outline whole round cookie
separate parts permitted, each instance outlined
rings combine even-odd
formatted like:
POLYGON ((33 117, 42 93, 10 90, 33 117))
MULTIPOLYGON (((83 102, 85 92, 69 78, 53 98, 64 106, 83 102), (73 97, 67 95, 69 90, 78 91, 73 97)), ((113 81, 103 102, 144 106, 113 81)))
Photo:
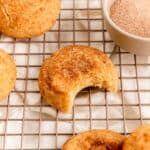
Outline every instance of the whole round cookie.
POLYGON ((14 61, 11 56, 6 53, 5 51, 1 50, 0 51, 0 100, 4 99, 5 98, 9 95, 10 92, 13 88, 15 84, 16 78, 16 66, 14 62, 14 61))
POLYGON ((5 34, 12 37, 17 38, 29 38, 37 36, 42 34, 51 29, 54 24, 55 23, 60 11, 60 0, 11 0, 1 0, 0 3, 0 19, 1 17, 0 26, 0 31, 5 34))
POLYGON ((110 59, 102 52, 98 49, 86 46, 77 45, 75 46, 67 46, 58 50, 51 56, 46 59, 41 68, 39 76, 39 86, 42 97, 43 96, 47 103, 53 106, 63 112, 70 112, 71 109, 73 104, 73 101, 78 92, 84 88, 91 86, 97 87, 104 88, 111 91, 117 91, 118 81, 118 79, 116 71, 114 66, 110 59))
POLYGON ((125 137, 121 135, 118 133, 114 132, 110 130, 91 130, 77 135, 72 137, 66 141, 64 145, 63 146, 62 150, 120 150, 122 149, 122 145, 125 137))
POLYGON ((128 136, 128 139, 127 137, 123 145, 123 150, 150 150, 150 124, 145 124, 147 125, 144 125, 135 130, 133 133, 128 136))

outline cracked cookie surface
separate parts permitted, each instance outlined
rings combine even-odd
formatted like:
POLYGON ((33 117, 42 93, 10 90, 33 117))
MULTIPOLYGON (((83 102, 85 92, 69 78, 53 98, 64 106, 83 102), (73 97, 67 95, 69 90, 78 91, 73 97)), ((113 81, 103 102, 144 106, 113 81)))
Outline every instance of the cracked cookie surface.
POLYGON ((123 150, 150 150, 150 124, 145 124, 147 125, 144 125, 135 130, 132 134, 130 134, 128 138, 127 137, 123 145, 123 150))
POLYGON ((29 38, 37 36, 42 34, 47 31, 51 29, 54 24, 55 23, 60 11, 60 0, 0 0, 0 19, 1 17, 0 26, 0 31, 5 34, 12 37, 19 38, 29 38))
POLYGON ((121 150, 123 142, 123 141, 125 137, 121 135, 118 133, 114 132, 110 130, 91 130, 77 135, 72 137, 66 141, 64 145, 63 146, 62 150, 121 150))
POLYGON ((76 45, 74 46, 70 45, 72 46, 67 46, 58 50, 53 54, 45 60, 40 70, 39 79, 39 86, 42 97, 43 96, 47 103, 58 109, 63 112, 70 112, 73 104, 73 101, 78 92, 85 88, 90 86, 102 88, 105 88, 110 91, 117 91, 118 83, 118 79, 116 71, 114 66, 110 59, 102 52, 98 49, 86 46, 76 45))

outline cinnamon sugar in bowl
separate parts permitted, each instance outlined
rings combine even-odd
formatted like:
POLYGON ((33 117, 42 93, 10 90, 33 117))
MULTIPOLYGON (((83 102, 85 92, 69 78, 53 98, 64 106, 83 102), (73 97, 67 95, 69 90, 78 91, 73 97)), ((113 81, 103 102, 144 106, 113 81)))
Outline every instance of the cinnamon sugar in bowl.
POLYGON ((115 43, 121 47, 122 48, 132 53, 139 55, 150 55, 150 13, 147 12, 150 12, 150 0, 103 0, 103 13, 107 29, 115 43))

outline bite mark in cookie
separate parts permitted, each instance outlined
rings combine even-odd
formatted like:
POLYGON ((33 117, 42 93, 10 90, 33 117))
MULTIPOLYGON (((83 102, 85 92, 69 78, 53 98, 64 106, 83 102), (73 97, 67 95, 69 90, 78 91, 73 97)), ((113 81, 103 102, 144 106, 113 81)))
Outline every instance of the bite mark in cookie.
POLYGON ((117 91, 118 83, 118 79, 116 71, 114 66, 110 59, 102 52, 98 49, 86 46, 77 45, 75 46, 67 46, 58 50, 51 56, 46 59, 41 68, 39 76, 39 86, 42 97, 43 96, 47 103, 53 106, 63 112, 68 112, 72 109, 73 101, 78 92, 84 88, 91 86, 102 88, 105 88, 110 91, 117 91))

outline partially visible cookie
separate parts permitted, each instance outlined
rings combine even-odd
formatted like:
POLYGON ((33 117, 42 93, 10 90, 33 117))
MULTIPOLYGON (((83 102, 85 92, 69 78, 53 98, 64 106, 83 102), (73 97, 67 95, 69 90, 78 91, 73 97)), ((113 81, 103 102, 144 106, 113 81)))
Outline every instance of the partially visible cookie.
POLYGON ((42 34, 47 31, 51 29, 55 22, 58 17, 60 10, 60 0, 0 0, 0 32, 1 32, 9 36, 17 38, 29 38, 37 36, 42 34))
POLYGON ((1 100, 7 97, 12 89, 13 89, 15 84, 16 78, 16 66, 14 62, 14 61, 11 56, 6 53, 5 51, 1 50, 0 51, 0 100, 1 100))
POLYGON ((135 130, 132 134, 130 134, 128 138, 127 137, 123 145, 123 150, 150 150, 150 124, 145 124, 147 125, 144 125, 135 130))
POLYGON ((117 91, 118 85, 118 77, 114 66, 112 62, 104 53, 99 50, 98 49, 87 46, 76 45, 74 46, 70 45, 65 47, 58 50, 51 56, 46 59, 41 68, 39 76, 39 86, 42 97, 43 96, 47 103, 58 109, 63 112, 70 112, 73 104, 73 101, 78 92, 87 87, 92 86, 101 88, 105 88, 110 91, 117 91))
POLYGON ((122 145, 125 137, 124 136, 110 130, 91 130, 77 135, 72 137, 66 141, 64 145, 63 146, 62 150, 120 150, 122 149, 122 145))

